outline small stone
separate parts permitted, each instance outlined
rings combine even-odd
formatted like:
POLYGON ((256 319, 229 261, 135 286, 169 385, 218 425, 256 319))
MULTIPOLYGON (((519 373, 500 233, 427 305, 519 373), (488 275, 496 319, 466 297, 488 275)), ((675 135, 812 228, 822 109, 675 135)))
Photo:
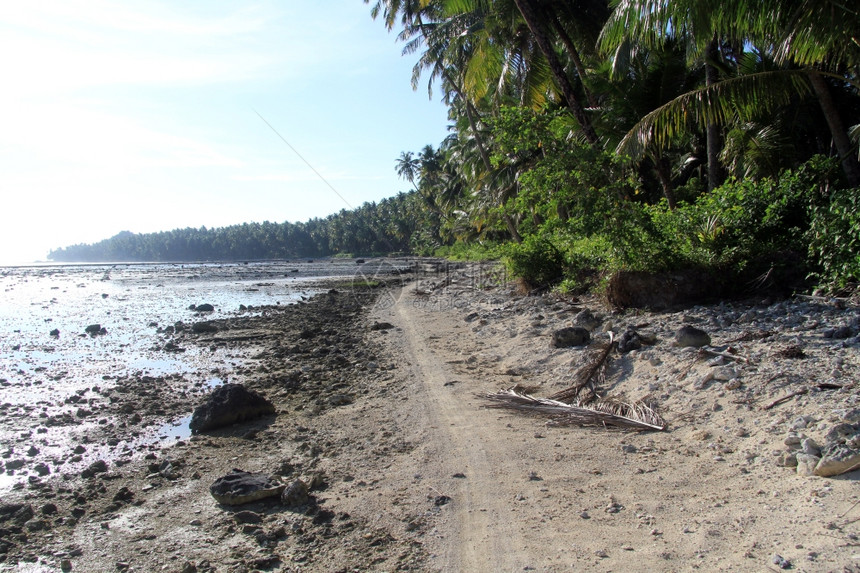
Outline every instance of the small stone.
POLYGON ((821 458, 802 453, 798 453, 796 456, 797 462, 796 473, 801 476, 809 476, 814 475, 814 472, 819 463, 821 458))
POLYGON ((286 506, 292 508, 306 505, 310 502, 309 489, 306 483, 302 479, 297 479, 287 486, 283 491, 281 495, 281 502, 286 506))
POLYGON ((724 381, 732 380, 738 377, 739 375, 738 371, 734 367, 728 366, 722 366, 724 367, 715 368, 713 372, 714 378, 715 380, 724 381))
POLYGON ((682 327, 676 332, 675 339, 676 346, 681 347, 700 347, 710 345, 711 341, 710 336, 703 330, 688 325, 682 327))
POLYGON ((72 570, 72 563, 70 559, 66 558, 63 558, 60 563, 60 567, 62 571, 67 572, 72 570))
POLYGON ((240 511, 234 514, 233 517, 236 522, 242 524, 260 524, 263 520, 261 515, 255 512, 247 510, 243 510, 245 511, 240 511))
POLYGON ((587 344, 590 340, 590 332, 586 329, 582 327, 567 327, 552 332, 552 343, 554 347, 559 348, 581 346, 587 344))
POLYGON ((771 558, 771 562, 776 565, 782 569, 788 569, 792 566, 791 562, 780 555, 775 553, 771 558))
POLYGON ((595 550, 595 555, 601 559, 609 557, 608 553, 604 550, 597 550, 596 552, 595 550))

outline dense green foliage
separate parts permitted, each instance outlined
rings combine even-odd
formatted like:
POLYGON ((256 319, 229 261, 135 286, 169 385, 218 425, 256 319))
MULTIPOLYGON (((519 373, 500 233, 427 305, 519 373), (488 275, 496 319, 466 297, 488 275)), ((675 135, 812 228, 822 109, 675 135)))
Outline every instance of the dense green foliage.
MULTIPOLYGON (((418 54, 412 85, 425 75, 448 103, 453 132, 436 150, 428 146, 420 154, 404 153, 397 167, 441 221, 439 242, 493 245, 492 255, 502 255, 511 270, 534 285, 561 283, 563 290, 581 289, 615 270, 662 271, 696 268, 721 276, 775 282, 810 276, 835 286, 858 280, 860 237, 856 205, 860 178, 856 137, 860 134, 860 43, 860 12, 832 0, 739 2, 734 0, 632 0, 559 2, 550 0, 376 0, 371 11, 405 43, 404 54, 418 54)), ((447 246, 438 252, 468 257, 482 250, 447 246)))
POLYGON ((125 232, 92 245, 76 245, 52 251, 49 256, 52 260, 93 262, 104 261, 181 261, 275 259, 317 257, 343 254, 364 255, 378 253, 409 252, 426 246, 415 242, 420 238, 416 231, 419 226, 432 230, 433 222, 416 193, 403 193, 376 203, 367 203, 356 209, 342 211, 322 219, 314 219, 301 223, 248 223, 220 228, 188 228, 156 233, 140 234, 125 232))

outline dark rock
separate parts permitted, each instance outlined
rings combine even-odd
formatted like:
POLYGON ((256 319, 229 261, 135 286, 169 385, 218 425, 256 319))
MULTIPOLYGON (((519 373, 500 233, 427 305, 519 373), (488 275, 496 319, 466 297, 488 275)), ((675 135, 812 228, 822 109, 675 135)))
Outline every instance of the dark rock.
POLYGON ((240 511, 234 514, 233 517, 236 522, 242 524, 259 524, 263 522, 262 516, 255 512, 247 510, 243 510, 245 511, 240 511))
POLYGON ((590 340, 590 332, 586 329, 582 327, 566 327, 552 332, 552 343, 554 347, 559 348, 578 346, 586 345, 590 340))
POLYGON ((850 338, 853 334, 852 329, 847 326, 840 326, 833 331, 832 338, 837 339, 845 339, 850 338))
POLYGON ((299 478, 288 485, 281 494, 281 503, 287 507, 292 508, 306 505, 310 502, 309 489, 306 483, 299 478))
POLYGON ((40 513, 45 516, 58 514, 58 507, 53 503, 47 503, 40 507, 40 513))
POLYGON ((215 333, 219 330, 216 325, 209 321, 205 321, 199 322, 193 324, 191 328, 192 332, 197 333, 215 333))
POLYGON ((85 329, 85 333, 91 336, 103 335, 107 334, 107 330, 99 324, 89 324, 85 329))
POLYGON ((198 305, 194 308, 191 310, 195 310, 198 312, 211 312, 215 310, 214 306, 208 303, 203 303, 205 304, 198 305))
POLYGON ((366 261, 363 259, 356 259, 356 264, 364 264, 366 261))
POLYGON ((210 494, 220 503, 226 505, 239 505, 279 495, 284 491, 285 484, 261 474, 255 474, 234 468, 230 473, 215 480, 210 487, 210 494))
POLYGON ((48 475, 51 473, 50 468, 48 465, 42 462, 37 464, 33 469, 38 475, 43 477, 48 475))
POLYGON ((687 325, 680 328, 676 333, 675 337, 676 345, 680 347, 700 347, 710 345, 711 341, 710 337, 705 331, 691 326, 687 325))
POLYGON ((50 331, 50 336, 55 337, 59 337, 60 333, 59 329, 54 329, 50 331))
POLYGON ((371 331, 387 330, 395 328, 394 326, 387 322, 375 322, 370 328, 371 331))
POLYGON ((97 460, 81 472, 81 477, 85 478, 89 478, 99 473, 104 473, 108 471, 107 465, 104 460, 97 460))
POLYGON ((189 426, 193 433, 197 433, 254 419, 275 413, 274 405, 260 394, 250 390, 239 384, 224 384, 216 389, 210 394, 205 403, 197 407, 194 411, 189 426))
POLYGON ((118 502, 130 502, 134 497, 134 493, 127 487, 121 487, 113 497, 111 501, 118 502))
POLYGON ((642 345, 642 341, 638 333, 633 330, 627 330, 620 338, 618 342, 618 348, 619 352, 624 353, 640 349, 642 345))
POLYGON ((0 504, 0 524, 11 520, 21 525, 33 518, 35 514, 31 505, 22 503, 7 503, 5 504, 0 504))

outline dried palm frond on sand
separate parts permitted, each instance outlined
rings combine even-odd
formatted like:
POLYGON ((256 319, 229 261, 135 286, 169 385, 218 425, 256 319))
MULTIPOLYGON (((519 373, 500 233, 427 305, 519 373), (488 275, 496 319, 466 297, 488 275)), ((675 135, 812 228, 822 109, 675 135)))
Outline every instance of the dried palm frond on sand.
POLYGON ((517 390, 516 387, 480 396, 491 403, 487 407, 511 409, 536 414, 552 416, 549 425, 562 426, 572 425, 581 426, 609 426, 640 431, 651 430, 665 430, 666 424, 651 406, 644 403, 629 403, 600 397, 599 387, 605 380, 605 373, 610 355, 616 344, 610 335, 610 341, 597 351, 575 375, 575 384, 547 398, 538 398, 517 390))
POLYGON ((666 428, 665 421, 649 406, 642 403, 626 403, 607 400, 599 400, 587 405, 569 404, 548 398, 539 398, 521 393, 513 388, 482 396, 492 403, 487 407, 511 409, 552 416, 552 420, 547 424, 555 426, 612 426, 620 428, 636 430, 654 430, 661 431, 666 428))

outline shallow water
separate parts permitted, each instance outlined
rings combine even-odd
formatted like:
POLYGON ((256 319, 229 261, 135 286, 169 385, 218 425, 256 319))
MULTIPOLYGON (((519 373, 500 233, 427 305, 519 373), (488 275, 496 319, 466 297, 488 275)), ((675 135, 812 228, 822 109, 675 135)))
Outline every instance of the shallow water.
POLYGON ((87 265, 0 267, 0 450, 0 461, 25 459, 25 466, 0 472, 0 492, 33 477, 35 464, 46 463, 55 471, 76 471, 97 459, 115 460, 132 455, 143 446, 171 443, 189 436, 190 411, 135 436, 123 436, 121 420, 106 418, 98 412, 76 418, 73 426, 52 427, 47 421, 56 416, 75 416, 75 411, 103 399, 100 393, 120 379, 135 378, 185 387, 199 393, 228 380, 235 369, 242 366, 242 358, 231 355, 229 349, 202 349, 190 346, 180 353, 164 351, 162 329, 180 321, 186 323, 255 313, 253 307, 291 304, 318 293, 320 278, 341 277, 371 278, 403 269, 408 262, 372 261, 362 266, 351 260, 298 262, 87 265), (111 431, 116 424, 116 437, 110 445, 86 441, 89 430, 111 431), (106 329, 106 335, 88 336, 83 330, 93 323, 106 329), (215 312, 197 313, 188 307, 205 303, 213 304, 215 312), (86 454, 69 455, 78 443, 86 443, 86 454), (28 455, 27 450, 35 447, 39 453, 28 455))

